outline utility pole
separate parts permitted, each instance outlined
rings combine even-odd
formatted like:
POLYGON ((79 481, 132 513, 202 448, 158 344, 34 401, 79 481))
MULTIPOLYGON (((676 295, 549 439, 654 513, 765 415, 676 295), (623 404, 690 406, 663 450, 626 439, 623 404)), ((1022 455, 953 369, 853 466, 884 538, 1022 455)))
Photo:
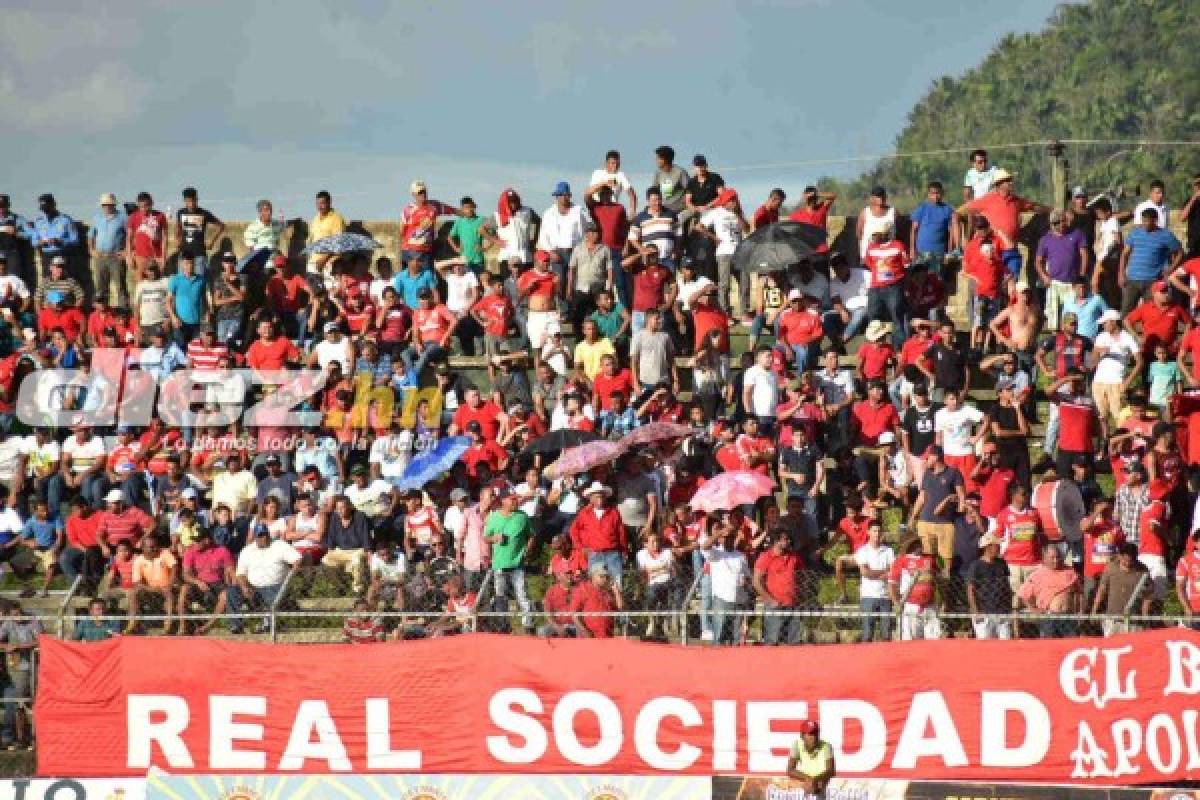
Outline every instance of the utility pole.
POLYGON ((1069 163, 1065 157, 1066 147, 1061 141, 1054 139, 1046 147, 1051 160, 1051 200, 1048 205, 1055 210, 1065 208, 1067 200, 1068 173, 1069 163))

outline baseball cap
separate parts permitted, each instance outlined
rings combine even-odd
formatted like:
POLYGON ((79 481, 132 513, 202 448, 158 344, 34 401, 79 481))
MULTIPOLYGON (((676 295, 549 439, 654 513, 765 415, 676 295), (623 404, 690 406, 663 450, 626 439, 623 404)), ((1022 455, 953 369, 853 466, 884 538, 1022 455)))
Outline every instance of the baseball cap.
POLYGON ((423 180, 413 180, 410 185, 410 193, 413 194, 422 193, 427 191, 427 186, 423 180))
POLYGON ((100 206, 109 205, 116 205, 117 201, 115 195, 111 192, 105 192, 100 196, 99 203, 100 206))
POLYGON ((279 456, 275 454, 270 454, 265 460, 265 464, 270 465, 274 464, 276 465, 281 464, 281 460, 279 456))
POLYGON ((558 181, 555 186, 552 192, 552 196, 570 195, 571 193, 570 187, 568 181, 558 181))
POLYGON ((1065 216, 1063 211, 1060 209, 1055 209, 1050 212, 1049 216, 1049 220, 1051 223, 1055 222, 1059 222, 1063 220, 1065 216))
POLYGON ((993 544, 998 544, 1000 543, 996 536, 990 533, 985 533, 980 538, 978 542, 978 548, 981 549, 993 544))
POLYGON ((883 431, 878 438, 878 443, 882 445, 885 444, 893 444, 896 440, 895 434, 890 431, 883 431))
POLYGON ((287 265, 288 259, 286 255, 281 253, 275 255, 272 260, 273 265, 281 267, 287 265))
POLYGON ((117 489, 112 489, 104 496, 105 503, 118 503, 123 501, 124 496, 121 490, 117 489))
POLYGON ((65 299, 64 293, 59 291, 51 291, 46 294, 46 301, 51 304, 57 304, 62 303, 65 299))
POLYGON ((694 166, 707 166, 708 164, 707 160, 705 155, 701 154, 696 154, 693 158, 692 162, 694 166))
POLYGON ((263 536, 270 536, 270 531, 267 525, 261 523, 257 523, 254 528, 254 537, 263 536))
POLYGON ((817 734, 819 729, 816 721, 810 720, 805 720, 800 723, 799 730, 801 734, 812 735, 817 734))
POLYGON ((1110 309, 1102 314, 1099 320, 1100 323, 1111 322, 1109 321, 1122 322, 1122 317, 1119 311, 1110 309))
POLYGON ((1162 280, 1158 280, 1152 284, 1153 291, 1158 292, 1168 292, 1168 284, 1162 280))
POLYGON ((1073 187, 1071 194, 1072 198, 1079 197, 1086 197, 1088 193, 1082 186, 1076 185, 1078 186, 1073 187))
POLYGON ((468 498, 469 496, 467 492, 459 487, 450 492, 449 497, 452 502, 457 502, 468 498))
POLYGON ((57 255, 52 258, 51 264, 57 266, 62 266, 66 264, 66 258, 61 255, 57 255))
POLYGON ((335 322, 327 322, 324 326, 323 331, 327 333, 330 332, 339 330, 339 325, 335 322))

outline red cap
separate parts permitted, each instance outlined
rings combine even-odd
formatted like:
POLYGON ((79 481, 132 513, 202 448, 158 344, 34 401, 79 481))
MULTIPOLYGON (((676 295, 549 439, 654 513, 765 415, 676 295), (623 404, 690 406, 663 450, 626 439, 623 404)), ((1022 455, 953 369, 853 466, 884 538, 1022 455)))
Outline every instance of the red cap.
POLYGON ((534 257, 536 262, 540 262, 547 263, 551 260, 550 258, 550 254, 547 250, 538 249, 535 253, 534 257))
POLYGON ((272 260, 274 265, 280 267, 286 265, 288 262, 288 257, 282 254, 276 254, 272 260))
POLYGON ((818 732, 818 723, 812 720, 805 720, 800 723, 800 727, 799 729, 801 734, 807 734, 816 735, 818 732))
POLYGON ((1168 285, 1164 280, 1160 280, 1152 283, 1152 290, 1158 292, 1168 292, 1168 285))
POLYGON ((738 195, 736 191, 730 188, 723 188, 716 198, 714 205, 718 207, 723 206, 730 201, 738 199, 738 195))

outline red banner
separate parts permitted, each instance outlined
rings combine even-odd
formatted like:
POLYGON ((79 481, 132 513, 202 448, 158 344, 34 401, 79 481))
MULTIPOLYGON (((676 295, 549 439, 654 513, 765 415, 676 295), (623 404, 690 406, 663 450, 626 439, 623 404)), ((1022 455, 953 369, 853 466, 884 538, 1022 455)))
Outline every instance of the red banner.
POLYGON ((838 774, 906 779, 1121 784, 1170 782, 1200 776, 1197 695, 1200 691, 1200 635, 1178 628, 1102 639, 995 641, 956 640, 795 648, 688 648, 613 640, 541 640, 485 634, 380 645, 275 645, 191 639, 125 637, 93 645, 42 638, 36 717, 41 775, 110 776, 144 774, 151 765, 173 772, 306 773, 340 772, 713 774, 782 772, 799 720, 814 716, 837 753, 838 774))

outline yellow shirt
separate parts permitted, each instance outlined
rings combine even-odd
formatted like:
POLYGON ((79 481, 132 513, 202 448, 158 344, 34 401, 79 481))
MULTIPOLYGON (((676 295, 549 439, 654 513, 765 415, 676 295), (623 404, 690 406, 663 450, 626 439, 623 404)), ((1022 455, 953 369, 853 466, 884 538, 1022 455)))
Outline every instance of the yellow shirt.
POLYGON ((810 752, 804 747, 803 737, 799 737, 793 745, 792 750, 792 755, 797 761, 797 771, 809 778, 815 778, 825 773, 832 761, 833 755, 831 746, 826 741, 818 740, 815 750, 810 752))
POLYGON ((335 210, 331 210, 324 215, 315 215, 309 226, 309 244, 323 238, 345 232, 347 224, 343 217, 335 210))
POLYGON ((577 365, 581 365, 588 380, 592 382, 601 370, 602 356, 615 354, 615 350, 611 341, 606 338, 600 338, 594 343, 589 343, 585 340, 581 340, 576 346, 574 353, 574 360, 577 365))
POLYGON ((225 503, 235 515, 244 511, 257 497, 257 481, 251 471, 243 470, 237 473, 231 473, 227 471, 218 472, 214 475, 211 495, 214 509, 218 504, 225 503))

